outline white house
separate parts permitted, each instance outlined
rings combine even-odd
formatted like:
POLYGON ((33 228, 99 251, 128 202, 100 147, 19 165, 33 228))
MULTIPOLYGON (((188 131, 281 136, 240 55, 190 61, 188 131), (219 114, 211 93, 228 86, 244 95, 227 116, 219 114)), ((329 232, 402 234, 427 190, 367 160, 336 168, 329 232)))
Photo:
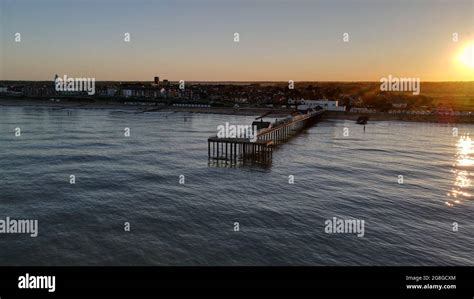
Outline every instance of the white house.
POLYGON ((324 110, 333 111, 345 111, 346 106, 339 106, 337 100, 332 100, 323 99, 319 100, 302 100, 300 101, 301 105, 297 105, 299 110, 304 110, 308 109, 315 108, 318 106, 324 109, 324 110))

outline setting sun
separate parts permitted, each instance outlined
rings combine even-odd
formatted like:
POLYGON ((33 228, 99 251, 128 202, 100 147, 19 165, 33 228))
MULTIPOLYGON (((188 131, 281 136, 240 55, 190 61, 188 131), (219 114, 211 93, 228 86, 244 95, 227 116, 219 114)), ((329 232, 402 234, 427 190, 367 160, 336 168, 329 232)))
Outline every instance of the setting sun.
POLYGON ((474 42, 472 42, 466 46, 462 51, 460 54, 459 58, 462 65, 470 68, 474 68, 474 42))

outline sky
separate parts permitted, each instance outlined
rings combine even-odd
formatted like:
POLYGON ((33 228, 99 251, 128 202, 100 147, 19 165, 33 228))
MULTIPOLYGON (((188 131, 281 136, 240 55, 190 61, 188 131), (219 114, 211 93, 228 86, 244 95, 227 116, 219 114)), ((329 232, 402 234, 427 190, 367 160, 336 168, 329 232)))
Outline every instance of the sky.
POLYGON ((239 0, 173 0, 169 1, 149 0, 0 0, 0 80, 52 80, 55 74, 77 77, 91 77, 97 80, 138 81, 151 81, 155 75, 168 80, 204 81, 377 81, 387 76, 419 78, 423 81, 474 81, 474 68, 459 62, 459 55, 474 41, 474 0, 306 0, 239 0), (15 42, 15 33, 21 33, 21 42, 15 42), (130 33, 130 42, 124 42, 124 33, 130 33), (234 42, 234 33, 240 33, 240 42, 234 42), (343 42, 343 33, 349 33, 349 42, 343 42), (453 33, 457 34, 458 42, 453 41, 453 33))

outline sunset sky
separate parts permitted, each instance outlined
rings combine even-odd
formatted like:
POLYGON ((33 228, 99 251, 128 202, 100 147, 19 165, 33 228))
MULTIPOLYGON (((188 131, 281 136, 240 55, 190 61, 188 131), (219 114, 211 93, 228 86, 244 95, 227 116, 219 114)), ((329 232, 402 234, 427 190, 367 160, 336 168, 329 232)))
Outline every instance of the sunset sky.
POLYGON ((265 0, 243 1, 220 0, 120 1, 60 0, 0 0, 0 80, 52 80, 55 74, 77 77, 93 77, 97 80, 152 80, 154 75, 173 80, 216 81, 376 81, 389 75, 404 77, 418 77, 423 81, 457 81, 474 80, 474 62, 465 49, 474 42, 474 0, 406 0, 391 1, 387 0, 275 1, 265 0), (131 43, 123 41, 125 31, 131 33, 131 43), (240 43, 233 42, 234 32, 240 33, 240 43), (21 43, 14 42, 16 32, 21 33, 21 43), (342 42, 344 32, 349 33, 349 43, 342 42), (453 42, 453 33, 458 33, 459 41, 453 42))

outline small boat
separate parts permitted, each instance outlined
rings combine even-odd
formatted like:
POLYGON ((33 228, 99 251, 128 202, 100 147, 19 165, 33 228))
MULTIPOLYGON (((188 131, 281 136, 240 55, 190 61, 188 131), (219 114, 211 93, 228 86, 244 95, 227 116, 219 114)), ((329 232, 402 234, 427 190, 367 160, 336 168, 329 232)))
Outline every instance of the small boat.
POLYGON ((358 124, 364 125, 367 124, 369 117, 367 116, 359 116, 356 122, 358 124))

